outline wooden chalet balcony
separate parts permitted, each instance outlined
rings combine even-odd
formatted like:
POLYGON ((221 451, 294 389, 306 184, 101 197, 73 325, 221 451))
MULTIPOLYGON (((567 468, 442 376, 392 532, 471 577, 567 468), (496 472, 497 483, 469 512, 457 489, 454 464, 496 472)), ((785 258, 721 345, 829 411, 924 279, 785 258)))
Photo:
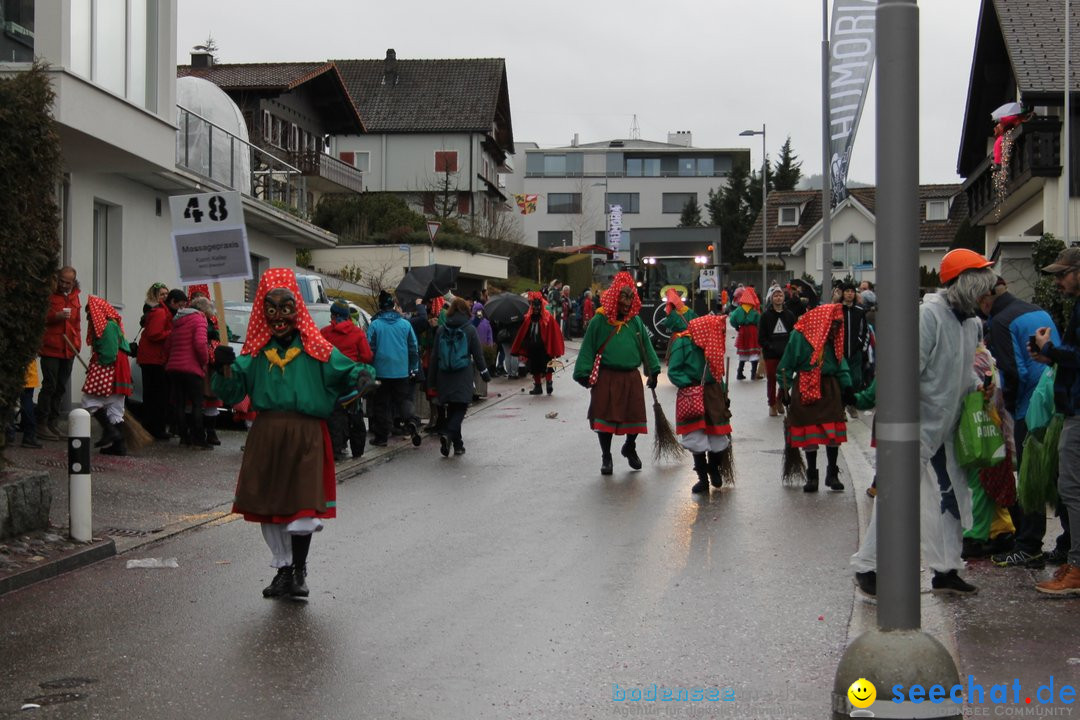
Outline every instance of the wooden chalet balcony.
POLYGON ((996 224, 997 218, 992 216, 999 202, 1003 204, 1033 178, 1046 177, 1059 177, 1062 171, 1060 145, 1061 131, 1060 119, 1053 117, 1034 118, 1021 126, 1014 141, 1006 177, 1004 198, 999 198, 995 189, 992 156, 988 156, 965 181, 964 187, 968 196, 972 224, 996 224))
POLYGON ((289 152, 289 163, 299 168, 308 180, 308 188, 322 193, 363 192, 363 173, 353 166, 321 152, 313 151, 289 152))

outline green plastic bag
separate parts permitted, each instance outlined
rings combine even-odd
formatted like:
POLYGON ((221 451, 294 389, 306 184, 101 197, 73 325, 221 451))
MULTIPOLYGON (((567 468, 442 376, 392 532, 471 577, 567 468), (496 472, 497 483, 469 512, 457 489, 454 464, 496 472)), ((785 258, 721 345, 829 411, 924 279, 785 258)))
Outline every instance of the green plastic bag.
POLYGON ((1047 504, 1055 504, 1057 500, 1058 446, 1064 419, 1062 414, 1055 414, 1045 428, 1029 433, 1024 441, 1022 461, 1017 480, 1017 495, 1019 503, 1025 512, 1044 512, 1047 504))
POLYGON ((1000 429, 991 418, 985 408, 985 397, 981 391, 974 391, 965 396, 963 409, 956 437, 955 447, 958 463, 967 468, 993 467, 1003 461, 1006 455, 1005 443, 1000 429))
POLYGON ((1055 414, 1054 387, 1056 366, 1046 367, 1031 396, 1024 420, 1029 432, 1035 431, 1048 426, 1055 414))

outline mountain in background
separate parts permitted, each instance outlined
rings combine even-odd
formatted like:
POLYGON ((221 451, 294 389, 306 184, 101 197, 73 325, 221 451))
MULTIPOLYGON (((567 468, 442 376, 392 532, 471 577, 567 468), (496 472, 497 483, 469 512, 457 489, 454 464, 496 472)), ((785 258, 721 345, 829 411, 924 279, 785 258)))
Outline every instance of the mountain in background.
MULTIPOLYGON (((802 178, 797 186, 796 190, 820 190, 822 186, 822 174, 817 174, 802 178)), ((847 185, 850 188, 873 187, 873 184, 861 182, 849 179, 847 185)))

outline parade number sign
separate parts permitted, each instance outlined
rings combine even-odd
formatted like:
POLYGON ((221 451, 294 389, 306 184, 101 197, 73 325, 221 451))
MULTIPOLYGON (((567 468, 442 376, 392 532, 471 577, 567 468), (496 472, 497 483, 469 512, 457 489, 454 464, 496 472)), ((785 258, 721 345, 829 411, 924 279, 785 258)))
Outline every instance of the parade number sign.
POLYGON ((174 196, 170 197, 170 208, 172 219, 172 236, 174 255, 181 284, 186 285, 232 279, 250 279, 252 275, 246 230, 240 193, 235 191, 174 196))
POLYGON ((717 271, 713 268, 704 268, 700 270, 699 277, 699 290, 716 291, 718 287, 717 271))

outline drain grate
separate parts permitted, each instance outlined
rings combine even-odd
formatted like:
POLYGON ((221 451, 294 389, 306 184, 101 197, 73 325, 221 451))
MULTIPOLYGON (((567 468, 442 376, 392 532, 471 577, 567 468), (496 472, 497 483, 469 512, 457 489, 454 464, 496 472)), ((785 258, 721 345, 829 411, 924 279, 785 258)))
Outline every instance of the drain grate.
POLYGON ((39 683, 39 687, 46 690, 65 689, 71 689, 98 682, 92 678, 68 677, 39 683))
POLYGON ((130 537, 144 537, 159 533, 162 529, 148 530, 141 530, 109 527, 104 529, 104 533, 111 536, 130 537))
POLYGON ((75 692, 67 692, 63 693, 57 693, 26 698, 24 702, 28 704, 35 704, 41 706, 55 705, 84 699, 89 696, 84 694, 75 692))

